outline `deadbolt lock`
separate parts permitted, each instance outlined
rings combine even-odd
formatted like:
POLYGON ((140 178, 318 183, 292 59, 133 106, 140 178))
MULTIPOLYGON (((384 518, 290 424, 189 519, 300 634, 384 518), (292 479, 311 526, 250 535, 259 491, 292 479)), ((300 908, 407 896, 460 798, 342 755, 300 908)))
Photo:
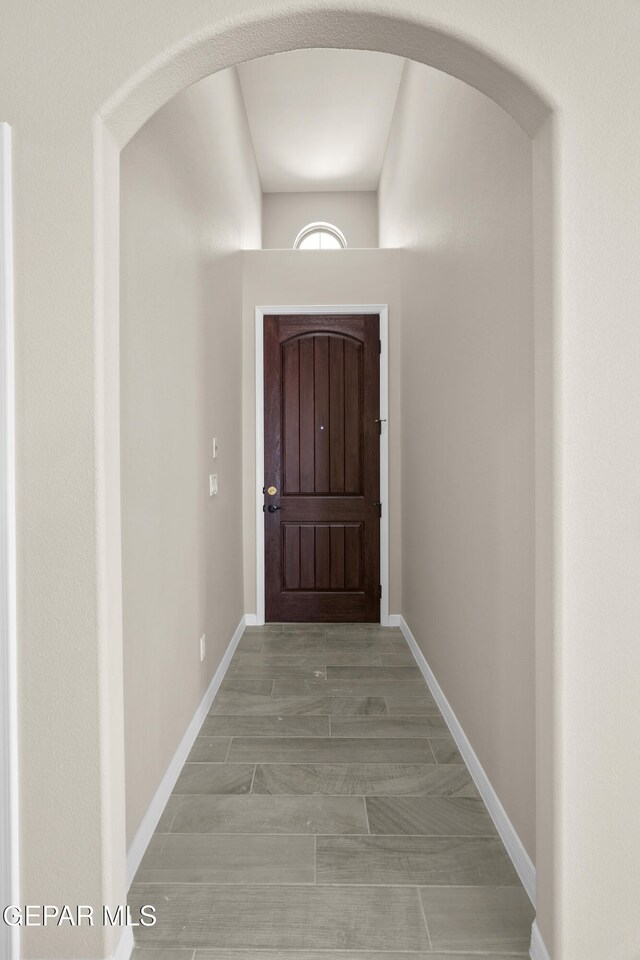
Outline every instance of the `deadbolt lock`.
POLYGON ((267 493, 271 496, 275 495, 277 492, 277 488, 274 486, 269 486, 267 489, 267 493))

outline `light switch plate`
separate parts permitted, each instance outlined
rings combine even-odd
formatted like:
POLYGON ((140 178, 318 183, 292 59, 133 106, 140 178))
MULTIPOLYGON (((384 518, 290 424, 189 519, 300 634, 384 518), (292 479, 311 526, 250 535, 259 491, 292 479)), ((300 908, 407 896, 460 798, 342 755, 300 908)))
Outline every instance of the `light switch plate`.
POLYGON ((218 494, 218 474, 211 474, 209 480, 210 478, 210 497, 218 494))

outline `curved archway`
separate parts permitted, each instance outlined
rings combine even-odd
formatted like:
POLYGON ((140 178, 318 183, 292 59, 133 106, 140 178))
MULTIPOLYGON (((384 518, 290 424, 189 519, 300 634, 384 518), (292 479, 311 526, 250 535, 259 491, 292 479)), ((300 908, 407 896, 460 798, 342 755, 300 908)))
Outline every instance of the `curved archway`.
POLYGON ((123 147, 149 117, 181 90, 210 74, 243 62, 274 54, 315 47, 374 50, 421 62, 461 79, 493 99, 532 136, 552 109, 550 99, 520 73, 500 60, 495 53, 427 22, 377 11, 374 3, 358 12, 351 10, 346 2, 315 10, 316 4, 293 14, 286 5, 266 16, 262 13, 247 13, 231 22, 213 22, 207 31, 198 33, 167 50, 129 79, 99 110, 98 118, 108 129, 119 147, 123 147))
MULTIPOLYGON (((494 100, 533 138, 552 111, 550 99, 520 73, 500 59, 494 52, 426 21, 380 12, 374 0, 354 12, 346 1, 320 8, 320 0, 312 0, 295 14, 284 3, 270 16, 248 12, 232 20, 212 22, 205 32, 197 32, 165 51, 128 80, 103 105, 95 117, 96 199, 96 311, 98 382, 98 497, 100 504, 99 554, 103 565, 101 580, 101 644, 104 652, 118 642, 121 599, 120 544, 118 393, 119 377, 118 336, 118 174, 119 152, 143 124, 178 92, 206 76, 245 61, 297 49, 331 47, 350 49, 371 49, 421 62, 459 78, 494 100)), ((113 690, 123 680, 118 665, 103 682, 113 690)), ((541 161, 546 172, 549 158, 546 152, 541 161)), ((111 699, 110 690, 102 690, 106 702, 111 699)), ((549 891, 544 901, 553 902, 549 891)))

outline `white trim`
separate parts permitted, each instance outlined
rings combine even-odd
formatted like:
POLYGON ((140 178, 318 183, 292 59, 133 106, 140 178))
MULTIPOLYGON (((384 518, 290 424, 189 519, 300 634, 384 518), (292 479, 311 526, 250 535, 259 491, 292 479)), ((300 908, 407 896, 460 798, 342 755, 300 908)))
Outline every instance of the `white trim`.
MULTIPOLYGON (((19 848, 18 805, 17 677, 15 480, 14 338, 12 174, 11 129, 7 123, 0 123, 0 792, 0 901, 3 905, 19 903, 18 852, 19 848)), ((0 928, 0 955, 11 960, 19 955, 19 930, 2 924, 0 928)))
POLYGON ((401 615, 397 614, 389 614, 388 621, 388 627, 401 627, 403 619, 401 615))
POLYGON ((268 309, 256 307, 255 312, 255 473, 256 580, 256 625, 263 625, 265 621, 265 543, 263 506, 264 502, 263 486, 264 456, 264 328, 263 318, 268 309))
POLYGON ((534 920, 532 927, 530 950, 529 955, 532 960, 551 960, 550 955, 547 949, 541 934, 536 920, 534 920))
POLYGON ((256 614, 245 614, 245 626, 258 626, 258 619, 256 614))
POLYGON ((127 889, 130 886, 162 813, 212 703, 225 675, 232 657, 245 628, 247 619, 244 615, 240 621, 207 690, 188 727, 171 761, 131 844, 127 853, 127 889))
POLYGON ((113 960, 129 960, 134 948, 134 938, 133 929, 130 927, 126 927, 123 931, 117 947, 113 956, 113 960))
POLYGON ((382 304, 378 310, 380 319, 379 333, 381 346, 380 355, 380 393, 379 404, 381 424, 380 453, 380 498, 382 505, 382 515, 380 529, 380 580, 382 588, 382 595, 380 605, 380 622, 382 626, 389 626, 389 526, 390 508, 389 485, 389 446, 388 423, 389 409, 388 405, 389 389, 388 361, 389 357, 388 345, 389 341, 388 328, 388 306, 382 304))
POLYGON ((507 852, 534 907, 536 900, 536 870, 517 833, 498 797, 472 746, 426 660, 405 620, 401 617, 400 627, 413 653, 417 663, 435 699, 502 840, 507 852))
POLYGON ((380 441, 380 495, 382 506, 382 516, 380 526, 380 580, 382 588, 382 597, 380 603, 380 621, 383 626, 389 626, 389 452, 388 423, 388 304, 344 304, 340 305, 293 305, 255 306, 255 387, 256 515, 256 625, 263 625, 265 621, 265 554, 263 509, 264 497, 262 492, 264 484, 264 379, 263 375, 264 353, 264 316, 268 314, 282 315, 353 314, 364 314, 379 315, 381 348, 380 361, 380 417, 383 422, 380 441))

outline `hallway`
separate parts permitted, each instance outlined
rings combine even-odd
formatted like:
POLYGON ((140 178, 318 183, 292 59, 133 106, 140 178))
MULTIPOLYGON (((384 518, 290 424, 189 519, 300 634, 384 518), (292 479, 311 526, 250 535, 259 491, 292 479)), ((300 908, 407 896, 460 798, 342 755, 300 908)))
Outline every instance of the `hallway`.
POLYGON ((246 628, 225 678, 166 807, 130 890, 132 913, 145 903, 156 906, 157 925, 137 928, 135 960, 400 960, 401 956, 459 959, 479 954, 487 960, 528 955, 533 910, 405 640, 398 629, 367 625, 285 625, 246 628))

